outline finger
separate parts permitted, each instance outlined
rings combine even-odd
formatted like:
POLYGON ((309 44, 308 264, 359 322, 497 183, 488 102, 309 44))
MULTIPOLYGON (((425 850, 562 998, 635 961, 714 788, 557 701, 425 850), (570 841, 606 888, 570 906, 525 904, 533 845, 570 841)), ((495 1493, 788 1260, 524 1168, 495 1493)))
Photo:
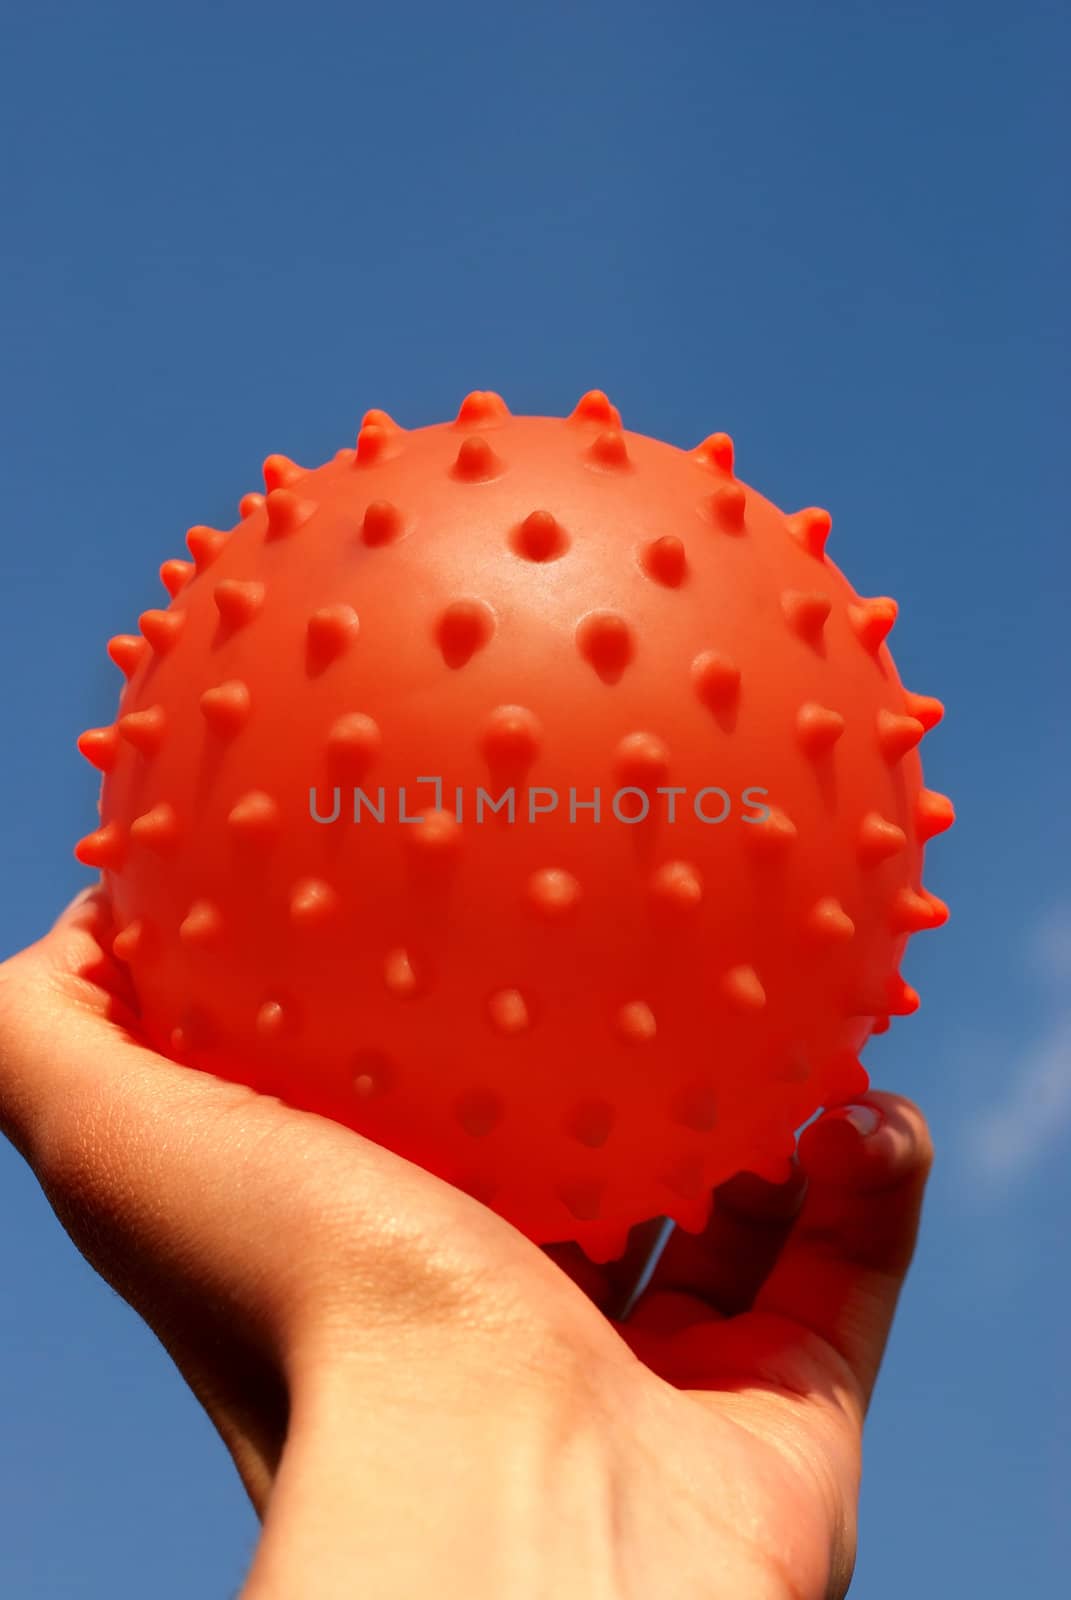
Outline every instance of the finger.
POLYGON ((873 1388, 899 1295, 915 1246, 924 1191, 933 1157, 930 1137, 922 1112, 908 1100, 888 1093, 870 1092, 856 1104, 830 1110, 803 1132, 798 1157, 809 1182, 801 1215, 765 1285, 755 1297, 754 1312, 786 1319, 825 1341, 846 1365, 865 1408, 873 1388))
POLYGON ((113 942, 117 930, 109 898, 102 883, 98 882, 79 893, 57 917, 49 933, 34 949, 49 964, 58 983, 74 985, 78 998, 116 1020, 128 1025, 138 1016, 139 1006, 128 966, 113 955, 113 942))
POLYGON ((103 982, 98 985, 96 972, 87 978, 94 960, 99 969, 108 961, 101 943, 107 937, 100 885, 81 891, 57 918, 46 937, 0 964, 0 1130, 33 1166, 32 1145, 35 1105, 40 1103, 40 1086, 29 1053, 16 1047, 14 1040, 21 1028, 30 993, 44 992, 37 1004, 49 1007, 54 1003, 49 986, 53 980, 73 985, 82 1003, 93 1004, 100 1015, 108 1011, 108 994, 103 982), (91 958, 83 947, 78 959, 65 960, 80 932, 90 929, 91 958))
POLYGON ((717 1314, 730 1317, 748 1309, 782 1249, 802 1205, 807 1180, 798 1161, 792 1161, 789 1179, 779 1185, 744 1171, 714 1190, 710 1219, 701 1234, 690 1234, 678 1228, 671 1236, 635 1314, 643 1320, 656 1296, 667 1293, 690 1296, 717 1314))

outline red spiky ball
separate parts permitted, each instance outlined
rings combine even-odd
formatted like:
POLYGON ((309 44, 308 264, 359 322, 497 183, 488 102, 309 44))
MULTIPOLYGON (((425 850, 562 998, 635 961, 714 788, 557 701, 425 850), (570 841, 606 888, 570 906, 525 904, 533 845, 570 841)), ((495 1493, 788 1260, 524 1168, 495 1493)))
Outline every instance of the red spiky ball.
POLYGON ((946 920, 946 907, 919 886, 924 842, 953 820, 949 801, 923 788, 917 745, 942 706, 902 688, 886 644, 896 603, 859 597, 824 552, 830 517, 814 508, 788 516, 734 476, 731 440, 717 433, 691 452, 625 430, 604 394, 590 392, 568 418, 512 417, 496 394, 470 394, 454 422, 406 431, 378 410, 365 415, 356 447, 309 471, 278 455, 265 461, 266 495, 246 495, 234 530, 190 529, 191 557, 160 569, 172 601, 109 646, 127 680, 116 725, 83 734, 80 749, 104 774, 100 828, 78 844, 78 859, 103 870, 149 1039, 160 1051, 337 1119, 475 1194, 538 1242, 575 1238, 596 1261, 619 1254, 631 1224, 660 1213, 698 1230, 713 1186, 740 1168, 782 1173, 796 1128, 817 1109, 866 1087, 857 1053, 869 1034, 918 1003, 897 972, 908 934, 946 920))

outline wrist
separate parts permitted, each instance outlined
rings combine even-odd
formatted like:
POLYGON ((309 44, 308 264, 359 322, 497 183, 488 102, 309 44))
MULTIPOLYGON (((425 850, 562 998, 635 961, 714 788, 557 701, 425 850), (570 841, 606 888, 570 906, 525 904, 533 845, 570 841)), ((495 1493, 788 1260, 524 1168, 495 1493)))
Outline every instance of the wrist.
POLYGON ((376 1362, 347 1362, 321 1371, 296 1388, 290 1430, 265 1516, 263 1536, 241 1600, 349 1600, 357 1585, 383 1600, 408 1600, 430 1585, 446 1600, 525 1600, 549 1591, 565 1600, 603 1590, 589 1579, 588 1556, 594 1561, 606 1542, 585 1531, 585 1520, 601 1514, 604 1437, 582 1384, 565 1381, 552 1369, 543 1381, 519 1378, 513 1363, 458 1361, 456 1350, 440 1346, 432 1357, 429 1339, 420 1353, 385 1352, 376 1362))

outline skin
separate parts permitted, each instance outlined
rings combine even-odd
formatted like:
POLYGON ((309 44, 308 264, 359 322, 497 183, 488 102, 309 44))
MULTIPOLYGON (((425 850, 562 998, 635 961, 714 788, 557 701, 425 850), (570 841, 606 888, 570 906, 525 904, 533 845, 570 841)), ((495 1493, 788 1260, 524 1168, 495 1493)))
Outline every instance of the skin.
POLYGON ((826 1113, 803 1134, 793 1177, 778 1187, 743 1174, 718 1190, 705 1234, 674 1233, 651 1282, 626 1322, 614 1316, 651 1244, 651 1227, 637 1229, 622 1261, 597 1268, 573 1245, 538 1247, 462 1192, 337 1124, 161 1058, 141 1045, 125 969, 111 957, 107 906, 98 887, 77 898, 44 938, 0 965, 0 1126, 30 1164, 74 1244, 155 1331, 220 1434, 263 1525, 241 1600, 334 1600, 355 1592, 401 1600, 429 1588, 450 1600, 840 1600, 854 1565, 862 1425, 915 1239, 932 1150, 922 1113, 905 1099, 878 1092, 826 1113))

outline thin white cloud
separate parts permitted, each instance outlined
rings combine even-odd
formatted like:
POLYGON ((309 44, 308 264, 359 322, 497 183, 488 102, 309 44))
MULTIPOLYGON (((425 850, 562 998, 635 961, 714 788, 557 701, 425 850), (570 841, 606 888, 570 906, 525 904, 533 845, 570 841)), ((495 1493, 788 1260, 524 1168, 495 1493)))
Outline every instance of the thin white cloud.
POLYGON ((1013 1071, 1005 1098, 979 1111, 965 1134, 969 1159, 994 1181, 1010 1182, 1030 1172, 1071 1129, 1071 907, 1063 907, 1044 919, 1033 938, 1033 957, 1037 975, 1053 993, 1052 1009, 1043 1029, 1013 1071))
POLYGON ((1048 914, 1039 924, 1033 943, 1036 964, 1043 978, 1063 988, 1071 979, 1071 908, 1061 908, 1048 914))
POLYGON ((1071 1122, 1071 1014, 1062 1020, 1041 1040, 1021 1066, 1003 1103, 987 1108, 969 1129, 968 1138, 973 1158, 994 1178, 1013 1178, 1032 1166, 1063 1134, 1071 1122))
POLYGON ((1071 1128, 1071 911, 1065 908, 1045 919, 1032 942, 1038 975, 1053 988, 1053 1005, 1047 1023, 1014 1072, 1004 1099, 982 1110, 966 1130, 969 1157, 993 1180, 1014 1180, 1032 1169, 1071 1128))

